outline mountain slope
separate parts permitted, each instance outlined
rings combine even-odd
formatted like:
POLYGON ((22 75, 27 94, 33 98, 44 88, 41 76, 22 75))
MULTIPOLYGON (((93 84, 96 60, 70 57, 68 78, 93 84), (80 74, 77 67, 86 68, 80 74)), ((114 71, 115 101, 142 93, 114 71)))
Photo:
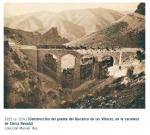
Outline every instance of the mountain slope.
POLYGON ((22 44, 29 45, 55 45, 62 44, 68 42, 68 40, 64 38, 62 38, 58 35, 57 28, 51 28, 50 30, 43 34, 41 34, 37 32, 28 32, 26 31, 13 29, 5 27, 4 30, 4 35, 9 38, 13 39, 15 42, 24 45, 22 44))
POLYGON ((17 24, 14 25, 13 23, 9 26, 13 28, 14 26, 16 29, 20 29, 22 26, 23 30, 28 31, 32 31, 30 30, 35 31, 36 31, 43 28, 43 25, 41 21, 35 17, 34 16, 30 16, 25 19, 27 20, 23 20, 21 21, 16 25, 17 24))
POLYGON ((70 41, 79 38, 83 36, 99 30, 109 25, 123 16, 122 14, 116 11, 111 10, 102 8, 92 8, 90 9, 70 10, 60 12, 56 13, 48 12, 44 12, 32 13, 13 17, 9 18, 5 18, 5 27, 11 27, 9 28, 19 29, 27 31, 33 32, 37 31, 43 34, 53 27, 56 27, 61 37, 64 37, 70 40, 70 41))
POLYGON ((128 14, 112 24, 112 25, 97 32, 90 34, 79 39, 66 44, 66 45, 73 46, 79 46, 83 45, 87 47, 91 47, 95 48, 104 46, 105 47, 112 47, 116 46, 125 47, 143 47, 145 39, 145 21, 144 16, 134 13, 132 14, 128 14))

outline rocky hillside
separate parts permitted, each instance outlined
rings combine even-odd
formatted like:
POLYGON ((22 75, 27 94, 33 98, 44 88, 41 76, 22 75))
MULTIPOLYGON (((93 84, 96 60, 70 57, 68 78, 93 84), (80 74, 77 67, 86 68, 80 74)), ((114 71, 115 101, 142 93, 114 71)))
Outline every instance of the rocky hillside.
POLYGON ((13 39, 16 43, 20 44, 29 45, 59 45, 65 43, 69 42, 68 41, 67 39, 63 38, 58 35, 57 28, 51 28, 50 30, 43 34, 41 34, 37 32, 29 32, 21 30, 13 29, 6 27, 4 29, 4 35, 9 38, 13 39))
POLYGON ((21 52, 17 47, 12 47, 5 43, 4 68, 5 66, 4 77, 4 107, 7 108, 38 108, 51 107, 56 106, 56 102, 57 98, 60 100, 58 92, 54 89, 58 87, 52 85, 56 84, 39 73, 33 70, 28 61, 28 57, 21 52))
MULTIPOLYGON (((126 85, 124 82, 125 79, 126 81, 127 77, 123 77, 116 79, 111 83, 108 85, 107 85, 102 89, 101 89, 97 92, 82 96, 80 99, 76 100, 77 101, 72 100, 68 102, 67 101, 59 105, 61 106, 58 107, 63 108, 92 108, 107 109, 114 108, 118 109, 123 108, 134 108, 138 109, 145 108, 145 76, 144 72, 141 73, 129 79, 129 77, 126 85)), ((94 88, 93 92, 95 90, 94 88)), ((88 89, 87 90, 88 92, 88 89)))
POLYGON ((99 30, 110 25, 113 22, 119 19, 124 15, 114 10, 113 10, 101 8, 90 8, 88 9, 68 10, 55 13, 51 12, 41 12, 33 13, 17 16, 6 18, 5 19, 5 27, 13 28, 14 29, 18 29, 26 31, 34 32, 36 31, 41 33, 45 33, 50 29, 53 27, 56 27, 60 36, 66 38, 71 41, 72 40, 79 38, 83 36, 99 30))
POLYGON ((96 48, 101 47, 112 47, 116 46, 123 47, 143 47, 144 49, 145 43, 145 20, 144 16, 136 13, 132 13, 134 14, 128 14, 123 17, 117 21, 115 22, 110 26, 99 31, 83 37, 77 40, 71 42, 66 45, 73 46, 83 46, 96 48))

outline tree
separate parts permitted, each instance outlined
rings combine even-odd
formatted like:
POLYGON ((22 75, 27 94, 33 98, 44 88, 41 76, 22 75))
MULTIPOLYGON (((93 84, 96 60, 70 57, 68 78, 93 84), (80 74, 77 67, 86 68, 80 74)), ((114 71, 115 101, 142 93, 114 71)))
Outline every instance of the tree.
POLYGON ((143 51, 144 52, 138 51, 136 53, 136 58, 141 61, 145 59, 145 52, 143 51))
POLYGON ((133 73, 134 67, 132 66, 128 68, 127 73, 127 77, 132 78, 133 77, 133 73))
POLYGON ((138 38, 139 46, 145 50, 145 29, 143 30, 138 32, 138 37, 137 35, 138 38))
POLYGON ((135 11, 135 13, 139 13, 140 14, 145 15, 145 3, 140 3, 135 11))

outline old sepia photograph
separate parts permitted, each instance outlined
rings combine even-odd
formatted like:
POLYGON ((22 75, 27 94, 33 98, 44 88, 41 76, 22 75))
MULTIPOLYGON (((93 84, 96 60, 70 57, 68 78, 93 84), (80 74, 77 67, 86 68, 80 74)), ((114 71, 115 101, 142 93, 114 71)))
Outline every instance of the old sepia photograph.
POLYGON ((145 15, 145 3, 4 3, 4 108, 7 109, 11 108, 18 109, 23 109, 27 108, 32 109, 36 108, 41 109, 112 109, 145 109, 145 15))

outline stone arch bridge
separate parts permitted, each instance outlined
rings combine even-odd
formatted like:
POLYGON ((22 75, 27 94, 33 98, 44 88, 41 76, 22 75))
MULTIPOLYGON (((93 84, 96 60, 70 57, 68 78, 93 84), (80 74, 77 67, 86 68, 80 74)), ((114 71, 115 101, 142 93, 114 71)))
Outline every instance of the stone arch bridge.
POLYGON ((51 76, 56 79, 57 83, 61 85, 62 81, 61 60, 62 57, 69 54, 74 56, 75 58, 75 63, 73 75, 73 88, 77 87, 78 86, 83 82, 80 77, 81 61, 82 57, 86 55, 89 55, 94 57, 94 62, 92 66, 92 74, 91 79, 94 79, 97 75, 99 71, 99 62, 103 60, 103 58, 107 56, 111 56, 113 58, 114 62, 113 64, 116 65, 120 65, 130 59, 134 59, 137 51, 141 49, 137 48, 133 48, 135 49, 128 48, 115 50, 109 50, 111 51, 105 50, 100 50, 96 51, 92 50, 77 50, 59 49, 53 48, 55 49, 49 49, 39 48, 35 46, 28 46, 22 45, 20 48, 21 51, 28 56, 29 60, 30 63, 33 68, 39 72, 45 72, 44 70, 45 70, 48 75, 50 71, 51 72, 51 76), (45 69, 44 68, 43 59, 49 54, 53 56, 55 56, 51 59, 54 60, 55 66, 54 68, 52 67, 53 70, 49 69, 45 69), (56 58, 56 62, 55 60, 56 58))

